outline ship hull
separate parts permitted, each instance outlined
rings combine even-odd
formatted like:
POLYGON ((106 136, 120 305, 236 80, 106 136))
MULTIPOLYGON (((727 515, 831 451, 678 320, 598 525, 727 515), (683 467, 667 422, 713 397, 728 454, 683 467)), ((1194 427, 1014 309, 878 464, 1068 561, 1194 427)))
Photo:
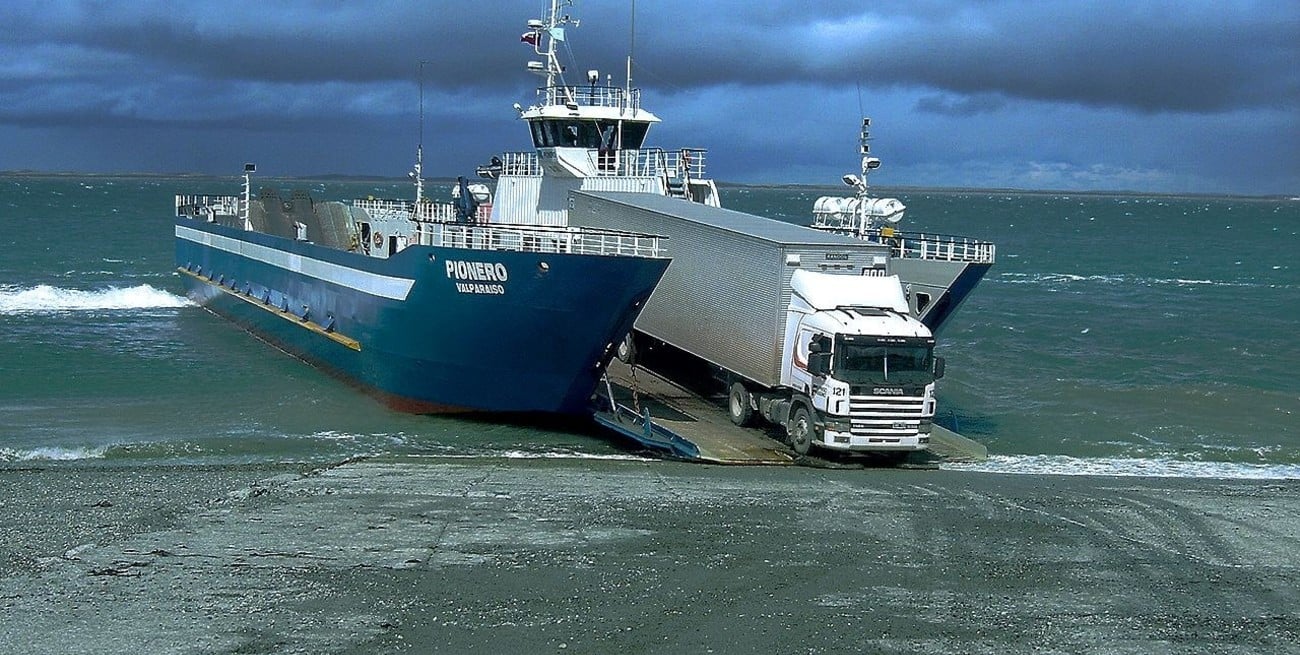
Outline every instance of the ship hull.
POLYGON ((908 289, 915 312, 924 324, 937 334, 974 289, 992 266, 992 262, 972 262, 918 259, 891 257, 889 264, 890 272, 899 276, 908 289), (923 307, 918 304, 921 297, 928 298, 923 307))
POLYGON ((396 409, 420 413, 460 412, 584 414, 590 412, 590 397, 616 345, 628 331, 669 263, 662 259, 410 246, 388 258, 375 258, 300 241, 183 218, 176 219, 176 263, 191 299, 279 348, 363 388, 396 409))

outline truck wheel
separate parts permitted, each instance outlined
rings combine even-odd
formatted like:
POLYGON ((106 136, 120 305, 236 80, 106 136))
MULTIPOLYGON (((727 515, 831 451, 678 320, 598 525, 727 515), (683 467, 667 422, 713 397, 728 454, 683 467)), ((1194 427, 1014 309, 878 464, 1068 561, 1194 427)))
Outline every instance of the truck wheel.
POLYGON ((635 365, 636 361, 637 351, 634 341, 633 334, 629 332, 617 347, 616 352, 617 359, 630 366, 635 365))
POLYGON ((807 455, 811 448, 813 428, 812 420, 808 411, 803 405, 798 405, 787 424, 787 433, 790 446, 799 455, 807 455))
POLYGON ((753 413, 751 392, 740 382, 736 382, 731 385, 728 403, 728 412, 731 423, 743 427, 751 423, 753 413))

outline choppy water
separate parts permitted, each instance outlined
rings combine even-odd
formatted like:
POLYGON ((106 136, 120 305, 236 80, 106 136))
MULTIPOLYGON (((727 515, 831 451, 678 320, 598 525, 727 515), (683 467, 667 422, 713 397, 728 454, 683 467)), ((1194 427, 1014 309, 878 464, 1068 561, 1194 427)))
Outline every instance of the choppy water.
MULTIPOLYGON (((977 468, 993 471, 1235 477, 1300 477, 1300 348, 1295 333, 1300 323, 1300 202, 1287 200, 984 193, 903 192, 906 228, 974 236, 998 243, 999 262, 939 337, 949 368, 940 390, 940 421, 987 444, 995 457, 977 468)), ((636 457, 633 453, 592 433, 396 414, 349 387, 271 348, 184 300, 172 270, 171 199, 176 192, 232 193, 238 185, 229 180, 0 178, 0 462, 69 459, 176 462, 321 461, 354 455, 554 457, 636 457)), ((803 223, 818 189, 724 189, 727 207, 803 223)), ((406 184, 312 183, 317 197, 405 196, 406 184)))

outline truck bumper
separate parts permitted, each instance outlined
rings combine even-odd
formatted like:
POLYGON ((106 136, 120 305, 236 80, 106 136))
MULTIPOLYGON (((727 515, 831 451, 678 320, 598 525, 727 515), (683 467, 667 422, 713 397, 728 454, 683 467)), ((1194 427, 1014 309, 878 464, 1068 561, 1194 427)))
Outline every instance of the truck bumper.
POLYGON ((872 451, 917 451, 929 448, 930 434, 918 434, 890 436, 882 435, 866 436, 826 429, 820 432, 820 438, 815 442, 820 446, 831 450, 868 452, 872 451))

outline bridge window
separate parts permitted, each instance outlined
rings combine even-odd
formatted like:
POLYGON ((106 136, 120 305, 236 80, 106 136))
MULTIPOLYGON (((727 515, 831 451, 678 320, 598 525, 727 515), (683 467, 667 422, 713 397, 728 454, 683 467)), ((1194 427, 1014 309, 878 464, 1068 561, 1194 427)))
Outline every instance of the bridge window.
MULTIPOLYGON (((530 121, 530 128, 535 147, 576 147, 601 150, 612 150, 619 149, 619 121, 608 120, 592 121, 583 121, 566 119, 530 121)), ((622 149, 640 149, 644 141, 649 125, 645 123, 624 122, 622 126, 622 149)))

